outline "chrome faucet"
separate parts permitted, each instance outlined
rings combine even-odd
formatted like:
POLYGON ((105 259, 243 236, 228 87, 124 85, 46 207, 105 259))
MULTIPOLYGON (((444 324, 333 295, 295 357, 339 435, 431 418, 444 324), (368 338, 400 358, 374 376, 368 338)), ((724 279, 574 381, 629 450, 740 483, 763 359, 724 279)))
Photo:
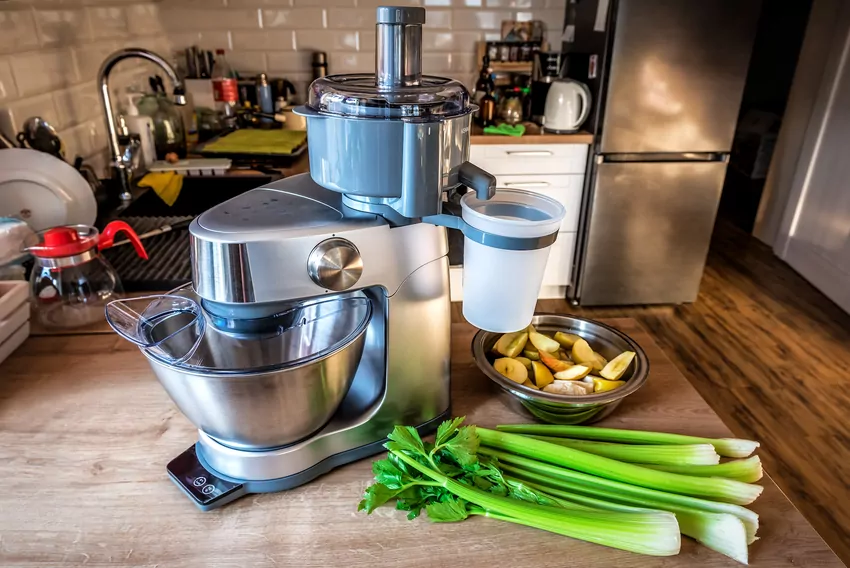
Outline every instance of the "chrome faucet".
POLYGON ((166 60, 156 53, 140 48, 126 48, 117 51, 108 56, 103 62, 98 73, 98 81, 100 88, 100 98, 105 112, 112 171, 113 177, 118 177, 121 187, 120 200, 131 200, 131 192, 132 164, 125 159, 125 155, 120 146, 117 126, 111 103, 111 97, 109 89, 109 75, 114 66, 120 61, 130 58, 141 58, 160 66, 173 84, 173 100, 176 105, 181 106, 186 104, 186 97, 182 82, 173 68, 166 60))

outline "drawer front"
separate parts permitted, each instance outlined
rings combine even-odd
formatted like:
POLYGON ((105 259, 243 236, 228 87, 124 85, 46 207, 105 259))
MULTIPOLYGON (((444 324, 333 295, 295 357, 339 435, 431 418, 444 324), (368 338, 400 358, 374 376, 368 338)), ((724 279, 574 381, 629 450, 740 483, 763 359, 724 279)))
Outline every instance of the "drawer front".
POLYGON ((566 214, 560 229, 563 232, 577 232, 584 178, 583 174, 572 174, 570 175, 497 175, 497 190, 501 188, 520 189, 552 197, 561 203, 566 208, 566 214))
POLYGON ((556 241, 552 246, 544 274, 542 285, 545 286, 553 285, 560 286, 566 286, 570 284, 571 278, 573 256, 575 251, 576 237, 576 233, 560 233, 556 241))
POLYGON ((585 173, 588 146, 575 144, 521 144, 507 145, 471 145, 470 157, 471 162, 495 175, 506 174, 581 174, 585 173))

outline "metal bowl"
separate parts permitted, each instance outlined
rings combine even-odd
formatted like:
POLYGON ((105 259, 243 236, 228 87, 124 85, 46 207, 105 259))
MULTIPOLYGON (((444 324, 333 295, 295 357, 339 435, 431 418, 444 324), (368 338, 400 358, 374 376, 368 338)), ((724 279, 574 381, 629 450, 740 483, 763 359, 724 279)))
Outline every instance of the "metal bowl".
MULTIPOLYGON (((372 311, 369 300, 361 297, 344 297, 303 306, 300 312, 303 323, 271 336, 230 334, 207 325, 201 343, 187 360, 169 361, 148 350, 142 349, 160 382, 182 412, 194 425, 224 445, 240 449, 266 449, 285 446, 306 438, 324 426, 337 410, 352 383, 363 352, 372 311)), ((180 342, 193 343, 197 338, 188 333, 177 333, 169 346, 178 353, 186 352, 187 347, 175 344, 180 342)), ((181 325, 179 318, 163 319, 163 325, 181 325)))
POLYGON ((532 322, 536 329, 542 332, 560 331, 576 334, 587 340, 595 351, 610 359, 625 351, 633 351, 637 354, 623 377, 627 384, 617 389, 602 393, 580 396, 572 396, 549 393, 522 386, 498 373, 492 366, 492 348, 502 334, 480 330, 473 338, 472 347, 475 362, 482 372, 500 387, 510 405, 527 413, 540 421, 555 424, 579 424, 596 422, 611 414, 622 400, 642 387, 649 375, 649 363, 646 354, 636 342, 618 330, 599 322, 574 316, 551 314, 536 314, 532 322))

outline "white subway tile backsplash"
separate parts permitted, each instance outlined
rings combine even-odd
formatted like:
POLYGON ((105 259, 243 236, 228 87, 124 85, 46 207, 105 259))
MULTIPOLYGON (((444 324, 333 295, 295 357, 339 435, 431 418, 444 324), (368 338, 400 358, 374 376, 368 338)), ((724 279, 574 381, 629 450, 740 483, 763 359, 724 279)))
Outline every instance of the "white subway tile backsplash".
POLYGON ((102 112, 99 97, 99 91, 96 81, 92 80, 72 88, 54 92, 53 99, 58 118, 58 124, 54 125, 57 129, 63 129, 90 120, 100 117, 102 112))
POLYGON ((426 18, 426 22, 424 28, 425 30, 432 29, 450 29, 453 27, 452 10, 436 10, 432 9, 427 11, 426 18))
POLYGON ((39 43, 32 11, 30 10, 0 10, 0 52, 6 53, 15 51, 19 52, 38 47, 39 43))
POLYGON ((226 5, 229 7, 256 7, 279 6, 292 6, 292 0, 227 0, 226 5))
MULTIPOLYGON (((376 8, 380 6, 392 5, 393 6, 422 6, 422 0, 395 0, 391 1, 385 0, 357 0, 357 6, 363 8, 376 8)), ((375 13, 373 9, 373 25, 374 23, 374 15, 375 13)))
POLYGON ((294 31, 288 30, 275 30, 271 31, 235 31, 231 33, 232 48, 236 50, 252 50, 285 51, 295 49, 294 31))
POLYGON ((128 30, 128 26, 124 8, 120 7, 111 6, 109 7, 96 7, 87 9, 94 39, 118 38, 127 36, 128 30))
POLYGON ((267 54, 267 61, 269 73, 285 74, 298 73, 310 68, 311 53, 300 51, 298 52, 271 52, 267 54))
POLYGON ((276 10, 272 9, 262 10, 262 27, 267 29, 272 28, 300 29, 307 28, 325 28, 324 21, 325 16, 323 8, 293 8, 276 10))
POLYGON ((39 96, 29 97, 13 102, 7 105, 10 116, 11 123, 15 132, 19 132, 27 119, 38 115, 52 125, 56 125, 60 122, 50 94, 44 94, 39 96))
POLYGON ((68 9, 66 10, 36 10, 34 13, 41 45, 47 47, 67 45, 88 41, 92 38, 92 32, 86 12, 81 9, 68 9))
POLYGON ((329 66, 333 73, 375 73, 375 59, 374 54, 360 52, 354 53, 346 53, 338 52, 329 54, 329 66))
POLYGON ((328 10, 327 17, 327 27, 334 29, 357 29, 374 28, 376 13, 375 9, 371 8, 341 8, 337 9, 328 10))
POLYGON ((319 7, 323 8, 342 7, 354 7, 356 4, 356 0, 292 0, 292 4, 296 7, 319 7))
POLYGON ((88 157, 103 150, 106 146, 105 125, 102 120, 92 120, 64 130, 60 130, 58 133, 64 144, 66 155, 70 160, 74 160, 76 156, 88 157))
POLYGON ((431 30, 423 30, 423 51, 471 52, 476 49, 476 43, 482 39, 482 34, 479 32, 465 32, 453 31, 431 30))
POLYGON ((453 13, 453 29, 462 30, 501 30, 501 21, 513 19, 513 13, 508 11, 471 10, 465 9, 463 10, 455 10, 453 13))
POLYGON ((442 53, 422 53, 422 67, 423 73, 434 75, 443 75, 449 73, 451 70, 452 54, 442 53))
POLYGON ((164 29, 160 18, 159 5, 152 3, 127 6, 126 11, 127 23, 129 32, 134 35, 154 35, 163 33, 164 29))
MULTIPOLYGON (((238 32, 219 31, 211 30, 211 31, 176 33, 169 33, 168 36, 171 42, 173 49, 184 49, 194 45, 206 50, 224 49, 228 51, 232 49, 231 40, 231 34, 242 33, 238 32)), ((257 32, 245 32, 248 33, 259 33, 257 32)))
POLYGON ((231 10, 219 9, 206 9, 200 10, 188 8, 173 8, 167 4, 161 4, 160 9, 163 24, 167 30, 180 32, 187 31, 250 29, 259 29, 259 11, 255 9, 235 9, 231 10))
POLYGON ((451 63, 451 72, 453 76, 463 75, 467 75, 478 70, 481 62, 477 60, 477 53, 453 53, 451 63))
POLYGON ((517 21, 524 21, 539 20, 543 21, 548 30, 555 29, 560 29, 564 21, 564 11, 557 9, 536 9, 532 11, 521 11, 515 12, 514 16, 517 21))
POLYGON ((370 31, 358 31, 358 51, 365 51, 374 52, 376 48, 376 33, 373 27, 370 31))
POLYGON ((489 8, 496 8, 529 9, 545 9, 549 0, 486 0, 486 6, 489 8))
POLYGON ((299 30, 295 32, 295 41, 296 49, 308 51, 332 51, 357 50, 358 46, 358 32, 345 30, 299 30))
POLYGON ((80 78, 74 54, 70 49, 30 52, 13 56, 10 61, 17 88, 20 96, 25 96, 40 93, 75 84, 80 78))
POLYGON ((11 100, 15 99, 17 96, 17 91, 14 80, 11 66, 8 60, 2 59, 0 62, 0 101, 11 100))
POLYGON ((266 57, 266 53, 262 52, 242 51, 232 51, 227 54, 227 58, 230 64, 241 73, 248 74, 254 74, 268 71, 266 57))
MULTIPOLYGON (((79 71, 79 79, 70 82, 71 85, 81 79, 86 81, 96 79, 99 68, 104 59, 113 52, 121 48, 121 43, 117 41, 113 40, 73 48, 79 71)), ((122 61, 119 65, 130 67, 132 63, 122 61)))

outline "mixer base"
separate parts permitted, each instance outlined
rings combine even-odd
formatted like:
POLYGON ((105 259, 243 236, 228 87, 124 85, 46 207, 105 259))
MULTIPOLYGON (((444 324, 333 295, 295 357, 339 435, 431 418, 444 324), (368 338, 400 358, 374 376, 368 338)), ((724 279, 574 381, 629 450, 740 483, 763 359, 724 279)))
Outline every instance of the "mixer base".
MULTIPOLYGON (((208 511, 227 504, 247 494, 276 492, 291 489, 307 483, 335 468, 382 452, 386 439, 381 439, 374 442, 333 455, 300 472, 281 478, 266 480, 238 480, 224 475, 211 468, 197 451, 197 443, 191 446, 167 465, 167 471, 172 480, 190 499, 201 511, 208 511)), ((417 431, 422 435, 433 433, 441 422, 450 418, 451 414, 450 409, 439 416, 417 427, 417 431)))

